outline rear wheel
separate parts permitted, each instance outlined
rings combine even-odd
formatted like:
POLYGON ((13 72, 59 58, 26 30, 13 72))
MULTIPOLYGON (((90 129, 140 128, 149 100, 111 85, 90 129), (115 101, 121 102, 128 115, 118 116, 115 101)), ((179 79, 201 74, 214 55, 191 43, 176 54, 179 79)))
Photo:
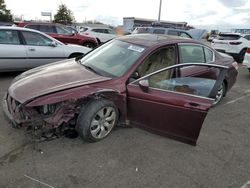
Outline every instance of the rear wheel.
POLYGON ((223 83, 220 87, 218 91, 214 100, 215 100, 213 104, 213 106, 216 106, 222 99, 224 95, 225 97, 226 87, 224 81, 223 83))
POLYGON ((101 100, 95 100, 89 103, 81 112, 77 120, 77 127, 76 125, 79 134, 82 138, 84 140, 90 142, 94 142, 99 141, 107 137, 116 125, 117 124, 118 116, 118 111, 116 107, 113 102, 103 99, 99 99, 101 100))
POLYGON ((243 49, 239 54, 239 55, 238 59, 239 63, 243 63, 243 62, 245 55, 247 49, 243 49))

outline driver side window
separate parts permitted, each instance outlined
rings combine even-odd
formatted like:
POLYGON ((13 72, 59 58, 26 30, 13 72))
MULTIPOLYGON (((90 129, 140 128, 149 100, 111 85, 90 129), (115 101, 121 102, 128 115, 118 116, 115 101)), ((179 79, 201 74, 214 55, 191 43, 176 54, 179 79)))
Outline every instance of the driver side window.
POLYGON ((140 77, 147 75, 156 71, 176 64, 176 51, 174 46, 168 46, 168 47, 161 49, 155 52, 148 57, 137 69, 137 71, 140 77))

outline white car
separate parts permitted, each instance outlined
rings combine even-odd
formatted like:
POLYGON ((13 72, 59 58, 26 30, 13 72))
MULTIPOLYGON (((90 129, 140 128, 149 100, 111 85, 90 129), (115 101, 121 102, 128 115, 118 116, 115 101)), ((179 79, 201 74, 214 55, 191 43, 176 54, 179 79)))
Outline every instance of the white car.
POLYGON ((211 46, 216 50, 220 52, 226 53, 232 56, 240 63, 242 63, 244 58, 245 53, 247 49, 250 45, 250 34, 229 33, 220 33, 217 39, 213 39, 211 46))
POLYGON ((118 36, 116 34, 113 29, 108 28, 96 27, 85 27, 83 31, 81 32, 80 30, 80 33, 85 35, 89 35, 96 38, 99 43, 100 44, 108 41, 118 36))
POLYGON ((243 65, 245 65, 249 71, 250 73, 250 48, 248 48, 245 54, 244 60, 243 61, 243 65))
POLYGON ((0 26, 0 72, 15 71, 20 71, 25 70, 42 65, 62 60, 63 59, 71 58, 83 55, 90 51, 91 49, 83 46, 73 45, 66 45, 55 39, 45 34, 35 30, 25 28, 17 27, 0 26))

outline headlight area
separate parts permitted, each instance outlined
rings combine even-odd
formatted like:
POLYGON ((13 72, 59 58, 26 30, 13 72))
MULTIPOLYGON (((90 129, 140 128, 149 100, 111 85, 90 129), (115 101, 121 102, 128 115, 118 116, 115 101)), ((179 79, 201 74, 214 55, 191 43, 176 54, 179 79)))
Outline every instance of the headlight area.
POLYGON ((70 101, 64 101, 60 103, 52 104, 46 104, 42 106, 40 106, 34 107, 35 110, 40 117, 40 119, 42 119, 46 125, 52 128, 56 128, 63 124, 63 123, 67 123, 72 119, 73 119, 78 112, 78 105, 77 101, 72 100, 70 101))
POLYGON ((40 141, 45 139, 46 140, 50 140, 58 137, 70 131, 72 132, 75 131, 75 120, 80 111, 82 105, 84 105, 84 102, 79 100, 67 100, 69 101, 65 101, 53 104, 47 104, 40 106, 32 106, 34 107, 29 106, 27 109, 29 114, 29 118, 32 123, 28 126, 27 130, 31 132, 35 133, 35 138, 40 141))

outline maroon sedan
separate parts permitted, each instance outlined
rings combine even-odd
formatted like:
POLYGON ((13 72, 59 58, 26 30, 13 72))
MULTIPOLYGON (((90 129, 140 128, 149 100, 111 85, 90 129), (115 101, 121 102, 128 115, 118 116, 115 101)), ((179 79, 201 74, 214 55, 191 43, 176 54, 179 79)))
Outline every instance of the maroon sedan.
POLYGON ((115 39, 103 45, 86 55, 81 59, 72 59, 36 68, 23 73, 15 78, 9 88, 3 103, 5 112, 14 127, 28 127, 46 137, 52 133, 58 135, 63 131, 70 129, 77 130, 79 134, 85 141, 94 142, 107 137, 115 126, 120 125, 126 126, 131 125, 143 128, 152 132, 194 145, 196 144, 203 122, 210 107, 230 89, 236 80, 237 72, 237 65, 232 58, 222 56, 211 48, 193 40, 167 36, 147 34, 143 35, 133 35, 115 39))
POLYGON ((71 43, 69 44, 73 44, 82 45, 91 48, 96 48, 94 47, 98 46, 98 42, 96 38, 90 36, 80 35, 79 33, 75 32, 74 33, 64 25, 55 23, 49 23, 43 22, 45 23, 27 22, 20 22, 22 23, 18 23, 18 27, 23 27, 37 30, 41 32, 43 32, 60 41, 66 44, 71 43))

